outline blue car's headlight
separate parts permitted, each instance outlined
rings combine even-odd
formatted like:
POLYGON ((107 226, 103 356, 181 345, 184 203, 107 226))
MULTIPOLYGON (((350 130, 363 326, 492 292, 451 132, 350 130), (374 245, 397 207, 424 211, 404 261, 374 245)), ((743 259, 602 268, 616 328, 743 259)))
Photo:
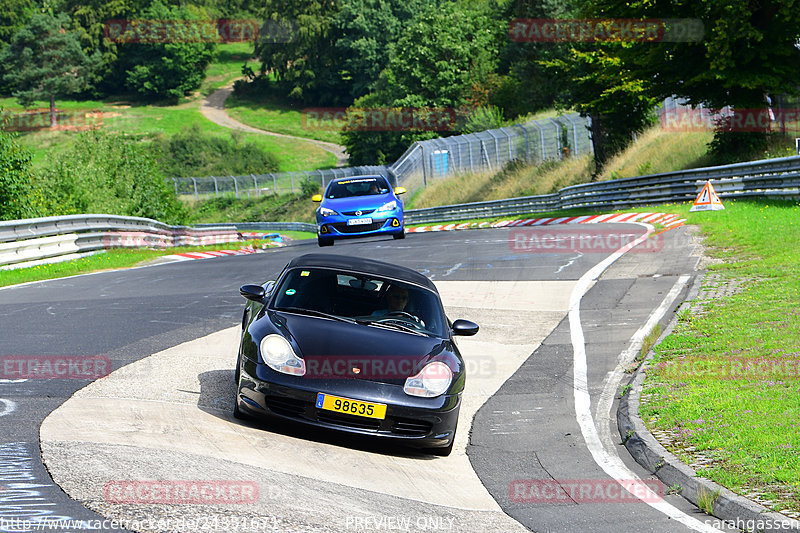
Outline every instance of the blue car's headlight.
POLYGON ((335 211, 324 207, 320 207, 319 210, 319 214, 324 217, 335 216, 339 214, 335 211))
POLYGON ((297 357, 288 341, 283 336, 272 334, 264 337, 261 341, 260 346, 262 360, 271 368, 282 373, 300 376, 304 375, 306 371, 305 361, 297 357))
POLYGON ((397 207, 397 201, 393 200, 393 201, 387 203, 382 206, 375 211, 377 212, 381 212, 392 211, 396 209, 397 207))

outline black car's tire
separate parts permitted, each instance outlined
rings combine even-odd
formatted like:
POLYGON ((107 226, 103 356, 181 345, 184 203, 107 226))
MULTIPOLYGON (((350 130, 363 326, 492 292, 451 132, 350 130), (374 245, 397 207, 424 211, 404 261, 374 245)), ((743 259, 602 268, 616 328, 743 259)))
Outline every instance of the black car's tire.
POLYGON ((331 239, 322 239, 318 237, 318 245, 321 247, 329 246, 333 246, 335 240, 331 239))
POLYGON ((449 456, 452 452, 455 440, 455 430, 453 436, 450 442, 446 447, 434 448, 430 448, 426 451, 431 454, 437 456, 449 456))
POLYGON ((238 400, 237 398, 235 401, 233 412, 233 417, 236 419, 241 420, 245 420, 249 418, 244 412, 239 409, 238 400))
POLYGON ((404 239, 406 235, 404 230, 400 233, 392 235, 395 240, 404 239))

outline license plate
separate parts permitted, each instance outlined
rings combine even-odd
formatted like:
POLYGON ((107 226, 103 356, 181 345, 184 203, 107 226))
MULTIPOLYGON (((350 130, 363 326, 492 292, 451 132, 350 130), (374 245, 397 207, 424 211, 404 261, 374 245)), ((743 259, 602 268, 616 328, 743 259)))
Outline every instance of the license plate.
POLYGON ((321 409, 358 416, 379 419, 384 419, 387 407, 385 404, 380 404, 367 402, 334 396, 322 393, 318 393, 316 407, 321 409))
POLYGON ((347 225, 358 225, 371 224, 372 222, 372 218, 359 218, 355 219, 350 219, 347 221, 347 225))

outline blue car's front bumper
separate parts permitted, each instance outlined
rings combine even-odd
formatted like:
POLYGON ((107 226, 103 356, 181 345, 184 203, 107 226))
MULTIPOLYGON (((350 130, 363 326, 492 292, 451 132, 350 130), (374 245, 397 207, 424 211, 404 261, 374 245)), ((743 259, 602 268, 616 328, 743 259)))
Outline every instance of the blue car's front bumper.
POLYGON ((323 217, 317 214, 318 237, 325 240, 367 236, 372 235, 395 235, 403 232, 403 213, 400 209, 381 213, 377 216, 370 216, 372 223, 350 225, 347 221, 364 217, 338 215, 323 217))

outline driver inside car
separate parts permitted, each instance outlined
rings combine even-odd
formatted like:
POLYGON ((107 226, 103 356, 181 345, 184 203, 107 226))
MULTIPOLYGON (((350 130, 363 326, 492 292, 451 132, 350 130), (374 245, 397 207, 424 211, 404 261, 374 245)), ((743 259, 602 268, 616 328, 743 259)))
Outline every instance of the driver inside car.
POLYGON ((404 315, 412 319, 424 327, 425 323, 421 319, 408 309, 409 295, 408 289, 395 285, 390 285, 386 291, 384 298, 387 308, 374 311, 371 316, 375 317, 388 316, 402 317, 404 315))
POLYGON ((408 290, 402 287, 394 285, 391 285, 387 290, 384 296, 387 308, 374 311, 371 316, 380 316, 395 312, 404 312, 409 300, 408 290))

